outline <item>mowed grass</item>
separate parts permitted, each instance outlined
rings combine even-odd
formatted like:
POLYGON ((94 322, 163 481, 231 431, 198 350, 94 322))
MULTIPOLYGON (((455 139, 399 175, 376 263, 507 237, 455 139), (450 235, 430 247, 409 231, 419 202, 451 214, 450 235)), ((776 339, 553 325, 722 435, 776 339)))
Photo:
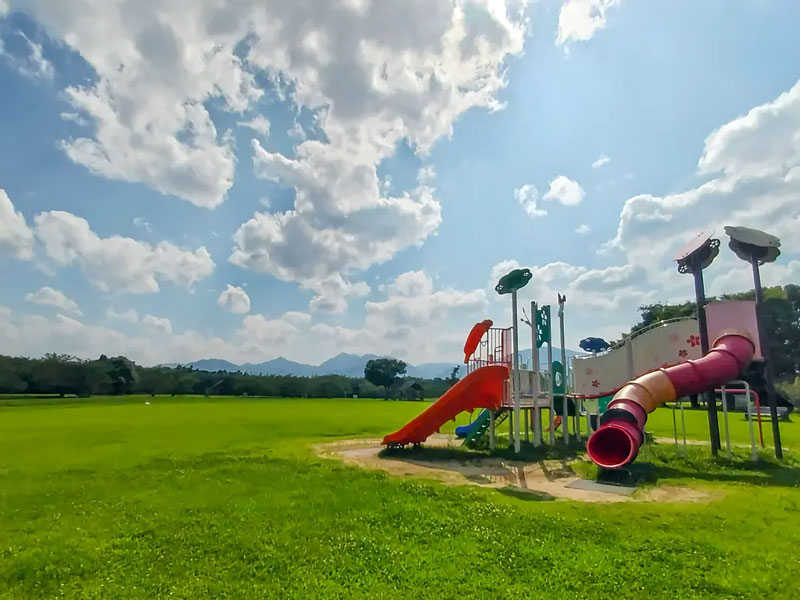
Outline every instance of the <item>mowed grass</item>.
MULTIPOLYGON (((742 449, 734 462, 707 459, 707 448, 690 448, 689 457, 678 457, 670 445, 653 446, 640 457, 641 464, 651 463, 647 481, 700 487, 715 497, 707 503, 644 503, 605 505, 550 501, 474 487, 447 487, 430 481, 395 478, 316 457, 311 444, 343 438, 380 437, 423 409, 420 403, 351 400, 128 398, 22 406, 0 401, 0 597, 7 598, 528 598, 796 598, 800 532, 800 471, 790 464, 753 472, 742 449)), ((664 409, 650 418, 659 435, 671 436, 671 415, 664 409)), ((797 445, 798 424, 782 425, 787 446, 797 445)), ((705 413, 686 413, 703 438, 705 413)))

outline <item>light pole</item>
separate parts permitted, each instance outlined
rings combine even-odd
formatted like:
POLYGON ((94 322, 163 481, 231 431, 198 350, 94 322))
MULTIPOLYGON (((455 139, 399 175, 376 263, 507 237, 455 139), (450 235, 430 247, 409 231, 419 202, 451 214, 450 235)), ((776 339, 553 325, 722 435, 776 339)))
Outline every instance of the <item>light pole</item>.
MULTIPOLYGON (((677 252, 674 260, 678 263, 678 270, 681 274, 693 274, 696 300, 696 310, 702 354, 706 355, 709 351, 709 341, 705 309, 706 301, 703 276, 702 271, 710 265, 719 253, 720 240, 712 237, 713 232, 700 232, 677 252)), ((718 418, 715 398, 705 390, 703 394, 707 408, 712 455, 716 456, 721 445, 718 418)))
POLYGON ((772 362, 769 355, 771 345, 764 327, 763 298, 759 266, 767 263, 774 262, 780 254, 780 239, 762 231, 745 227, 731 226, 725 226, 725 232, 730 236, 729 247, 739 258, 749 263, 752 267, 756 305, 756 311, 761 350, 764 361, 764 376, 772 424, 773 439, 775 455, 779 459, 783 458, 774 384, 774 374, 772 362))

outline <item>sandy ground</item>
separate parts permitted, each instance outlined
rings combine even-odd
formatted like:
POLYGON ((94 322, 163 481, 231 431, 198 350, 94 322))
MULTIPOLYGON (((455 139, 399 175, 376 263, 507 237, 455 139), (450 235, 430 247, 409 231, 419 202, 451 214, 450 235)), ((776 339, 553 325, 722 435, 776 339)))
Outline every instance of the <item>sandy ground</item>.
MULTIPOLYGON (((404 457, 402 453, 386 457, 378 456, 383 447, 378 439, 358 439, 315 446, 319 455, 343 460, 347 464, 384 471, 395 476, 409 476, 435 479, 450 485, 475 485, 484 487, 513 489, 534 494, 545 500, 560 498, 588 502, 622 502, 639 501, 700 502, 710 500, 710 496, 701 491, 686 487, 672 486, 661 486, 639 491, 632 496, 570 488, 566 486, 578 478, 566 462, 557 460, 548 460, 535 462, 509 461, 492 457, 478 458, 470 457, 459 460, 425 460, 418 455, 404 457)), ((443 447, 454 446, 461 442, 446 435, 434 435, 424 445, 443 447)))

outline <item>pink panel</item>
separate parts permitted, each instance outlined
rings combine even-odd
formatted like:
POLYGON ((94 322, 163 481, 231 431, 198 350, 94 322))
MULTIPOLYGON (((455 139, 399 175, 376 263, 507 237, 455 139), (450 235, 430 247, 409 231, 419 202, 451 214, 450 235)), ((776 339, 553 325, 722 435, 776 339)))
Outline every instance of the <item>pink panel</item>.
POLYGON ((726 331, 746 333, 756 345, 755 360, 763 360, 760 350, 760 346, 757 323, 755 302, 740 300, 714 302, 706 306, 706 312, 709 336, 709 344, 713 345, 715 340, 726 331))

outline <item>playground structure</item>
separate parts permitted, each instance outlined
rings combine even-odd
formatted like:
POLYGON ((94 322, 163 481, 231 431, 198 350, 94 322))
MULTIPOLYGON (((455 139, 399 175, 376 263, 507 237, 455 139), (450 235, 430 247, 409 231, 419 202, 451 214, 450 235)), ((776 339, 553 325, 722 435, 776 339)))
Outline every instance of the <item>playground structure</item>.
MULTIPOLYGON (((727 393, 745 393, 753 459, 757 459, 752 414, 757 413, 762 446, 760 401, 746 382, 737 379, 752 361, 764 367, 776 455, 781 458, 780 436, 770 364, 766 359, 764 333, 759 314, 762 297, 758 267, 780 255, 778 239, 751 229, 725 228, 731 237, 730 248, 753 266, 756 301, 723 301, 706 304, 701 271, 710 265, 719 252, 719 241, 704 232, 683 247, 676 258, 681 273, 693 273, 697 300, 697 316, 656 323, 610 346, 597 338, 587 338, 597 350, 591 356, 574 357, 570 369, 565 368, 564 319, 565 296, 557 296, 562 360, 553 361, 550 305, 530 304, 530 319, 523 309, 523 319, 518 318, 517 293, 532 278, 529 269, 516 269, 500 279, 495 291, 512 296, 512 327, 498 329, 489 319, 473 326, 463 350, 467 375, 429 408, 398 431, 386 436, 383 443, 390 446, 418 445, 461 411, 483 410, 475 420, 455 431, 471 447, 486 441, 492 450, 497 444, 497 426, 508 420, 508 444, 519 454, 523 438, 538 447, 544 442, 543 417, 548 412, 548 442, 556 443, 556 427, 561 427, 561 442, 570 444, 570 420, 575 438, 582 442, 580 416, 586 416, 587 454, 602 469, 620 469, 634 460, 644 440, 644 427, 649 413, 668 402, 677 402, 682 413, 682 397, 719 391, 722 395, 727 455, 731 455, 728 425, 727 393), (526 323, 531 329, 531 365, 520 365, 518 322, 526 323), (546 369, 541 368, 539 352, 547 345, 546 369), (755 398, 755 411, 749 402, 755 398)), ((720 448, 716 401, 706 396, 712 454, 720 448)), ((676 446, 678 442, 677 426, 673 412, 676 446)))

